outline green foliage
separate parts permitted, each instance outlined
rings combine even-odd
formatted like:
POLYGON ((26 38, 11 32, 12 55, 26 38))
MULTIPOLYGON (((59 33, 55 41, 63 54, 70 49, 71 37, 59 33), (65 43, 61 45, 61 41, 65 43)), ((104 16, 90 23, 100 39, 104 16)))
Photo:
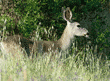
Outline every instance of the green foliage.
MULTIPOLYGON (((62 20, 61 15, 61 8, 64 7, 69 7, 71 8, 73 13, 73 18, 74 16, 76 20, 80 19, 82 14, 86 13, 91 10, 97 9, 101 4, 101 1, 103 0, 83 0, 85 1, 78 0, 70 1, 72 0, 67 1, 63 0, 64 1, 60 0, 62 1, 56 0, 51 1, 45 0, 47 1, 31 0, 24 0, 20 1, 18 0, 14 0, 14 6, 15 4, 14 10, 16 14, 20 17, 19 23, 17 24, 18 28, 21 31, 18 33, 22 33, 24 36, 29 37, 31 32, 36 29, 39 22, 43 23, 42 24, 41 28, 42 27, 48 28, 47 27, 49 26, 50 27, 54 26, 56 30, 57 28, 58 30, 57 34, 60 35, 62 34, 60 33, 63 32, 64 26, 65 28, 66 22, 65 25, 62 25, 63 18, 62 20), (83 7, 81 6, 84 5, 83 7), (62 31, 60 32, 58 31, 62 31)), ((12 10, 13 9, 9 9, 10 13, 12 10)), ((104 5, 104 0, 103 3, 104 5)), ((11 22, 10 24, 12 24, 11 22)), ((12 27, 11 25, 10 27, 12 27)))
MULTIPOLYGON (((45 33, 45 28, 47 32, 49 29, 49 28, 53 27, 58 30, 55 32, 53 32, 59 36, 56 37, 60 38, 62 33, 63 32, 66 25, 66 21, 63 20, 61 10, 62 7, 70 7, 73 13, 73 18, 78 21, 81 21, 83 15, 84 17, 86 13, 88 15, 89 15, 88 12, 90 12, 94 14, 96 12, 94 11, 101 12, 102 12, 104 7, 106 7, 102 5, 106 5, 107 1, 107 0, 73 0, 67 0, 69 1, 63 0, 51 0, 53 1, 47 0, 41 0, 43 1, 37 0, 13 0, 13 2, 15 6, 14 7, 13 6, 14 10, 10 8, 9 9, 10 14, 13 10, 19 18, 18 20, 17 27, 20 31, 19 30, 19 34, 23 34, 23 36, 28 37, 30 37, 31 33, 37 29, 39 25, 39 22, 41 22, 41 24, 39 28, 40 29, 36 31, 39 32, 39 36, 44 40, 44 39, 47 40, 51 39, 52 40, 55 38, 49 33, 45 33)), ((109 36, 109 31, 108 33, 105 29, 103 32, 103 28, 101 29, 103 23, 104 25, 105 21, 104 22, 101 20, 99 15, 96 15, 95 17, 96 21, 95 22, 89 21, 92 23, 92 27, 91 28, 94 33, 90 34, 92 35, 92 38, 95 44, 99 44, 103 46, 109 46, 106 38, 109 36), (98 31, 96 33, 96 30, 100 30, 98 31)), ((0 19, 3 19, 3 20, 1 20, 0 24, 4 25, 4 19, 5 19, 7 20, 6 24, 5 26, 9 33, 13 31, 13 35, 15 31, 14 30, 15 26, 14 17, 11 17, 6 14, 5 14, 1 16, 0 19)), ((103 48, 102 46, 101 50, 103 48)))
POLYGON ((6 14, 2 14, 4 15, 0 16, 1 21, 0 22, 1 25, 2 23, 3 27, 1 30, 3 30, 5 35, 7 34, 6 32, 6 28, 8 33, 10 32, 14 32, 13 29, 15 26, 15 24, 13 20, 15 19, 8 16, 6 14))

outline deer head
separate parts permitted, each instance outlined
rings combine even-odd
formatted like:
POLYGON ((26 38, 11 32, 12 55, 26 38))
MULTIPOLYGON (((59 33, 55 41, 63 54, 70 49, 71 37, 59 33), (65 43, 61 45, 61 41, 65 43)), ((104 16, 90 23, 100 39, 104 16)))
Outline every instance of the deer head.
POLYGON ((74 36, 82 36, 89 37, 88 34, 88 30, 84 28, 81 28, 80 24, 77 22, 72 22, 71 18, 72 20, 72 13, 69 7, 67 7, 66 10, 63 8, 62 7, 63 15, 63 19, 67 21, 67 28, 69 32, 67 33, 69 33, 71 38, 74 36))

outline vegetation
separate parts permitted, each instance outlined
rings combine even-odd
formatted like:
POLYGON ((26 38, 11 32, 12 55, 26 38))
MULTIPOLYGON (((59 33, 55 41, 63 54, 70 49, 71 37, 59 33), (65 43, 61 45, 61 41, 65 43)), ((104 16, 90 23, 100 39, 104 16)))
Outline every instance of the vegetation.
POLYGON ((61 11, 62 7, 70 7, 73 13, 74 21, 76 21, 80 22, 81 26, 86 28, 89 30, 90 34, 91 41, 90 45, 88 45, 88 41, 85 41, 85 38, 80 37, 76 37, 76 40, 78 44, 76 46, 78 47, 73 47, 72 51, 68 53, 62 53, 62 55, 68 55, 68 57, 63 56, 61 59, 60 54, 56 54, 60 57, 56 56, 55 57, 57 58, 51 59, 51 53, 45 56, 34 57, 34 59, 27 58, 21 57, 20 59, 14 58, 10 55, 9 56, 3 55, 1 52, 0 59, 0 81, 20 81, 61 81, 59 80, 66 81, 109 81, 110 79, 110 56, 109 58, 110 52, 110 44, 109 42, 110 38, 109 33, 110 35, 109 13, 110 15, 109 7, 110 5, 109 0, 67 0, 69 1, 63 0, 59 1, 59 0, 28 0, 1 0, 0 7, 0 35, 3 36, 18 34, 22 35, 22 36, 36 40, 55 40, 59 39, 66 25, 66 21, 63 20, 61 11), (82 47, 80 48, 87 48, 80 50, 77 54, 76 52, 81 45, 82 47), (83 46, 86 45, 86 47, 83 46))
MULTIPOLYGON (((85 55, 84 53, 83 55, 83 59, 82 60, 79 56, 70 56, 66 59, 62 58, 59 58, 57 55, 56 58, 50 60, 51 54, 50 52, 49 56, 40 56, 36 58, 38 59, 34 58, 33 60, 28 58, 24 58, 17 60, 19 59, 13 58, 12 60, 11 56, 7 57, 7 59, 5 58, 1 59, 0 62, 0 80, 3 81, 36 81, 109 81, 110 79, 110 71, 109 67, 110 61, 106 60, 107 61, 101 61, 100 58, 95 57, 92 53, 93 52, 88 51, 85 55), (78 58, 76 62, 75 58, 78 58), (84 57, 85 56, 86 54, 86 57, 84 57), (85 58, 85 61, 84 59, 85 58)), ((79 54, 83 53, 81 52, 77 53, 79 54)))

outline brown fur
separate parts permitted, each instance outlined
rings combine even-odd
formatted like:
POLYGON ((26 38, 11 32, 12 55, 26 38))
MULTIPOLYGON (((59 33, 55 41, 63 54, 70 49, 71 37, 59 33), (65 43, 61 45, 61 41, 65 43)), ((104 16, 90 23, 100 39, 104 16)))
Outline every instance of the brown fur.
POLYGON ((4 49, 6 50, 3 50, 7 53, 12 53, 14 57, 15 53, 17 53, 18 56, 19 54, 18 53, 18 49, 21 53, 22 50, 24 55, 25 55, 25 51, 28 55, 29 56, 34 53, 37 53, 35 54, 39 53, 43 53, 51 51, 55 51, 53 52, 57 51, 55 50, 60 51, 61 50, 60 43, 59 45, 58 41, 33 41, 28 39, 24 37, 22 37, 18 35, 13 35, 15 36, 9 36, 5 38, 3 38, 2 44, 4 45, 4 49), (50 47, 50 51, 49 49, 50 47))

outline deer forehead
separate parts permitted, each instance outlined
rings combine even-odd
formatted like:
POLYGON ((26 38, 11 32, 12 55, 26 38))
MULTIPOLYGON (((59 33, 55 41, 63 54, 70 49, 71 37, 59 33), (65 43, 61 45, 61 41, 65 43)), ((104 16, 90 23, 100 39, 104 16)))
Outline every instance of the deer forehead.
POLYGON ((73 22, 75 23, 67 23, 67 25, 69 29, 78 28, 78 25, 81 25, 77 22, 73 22))

